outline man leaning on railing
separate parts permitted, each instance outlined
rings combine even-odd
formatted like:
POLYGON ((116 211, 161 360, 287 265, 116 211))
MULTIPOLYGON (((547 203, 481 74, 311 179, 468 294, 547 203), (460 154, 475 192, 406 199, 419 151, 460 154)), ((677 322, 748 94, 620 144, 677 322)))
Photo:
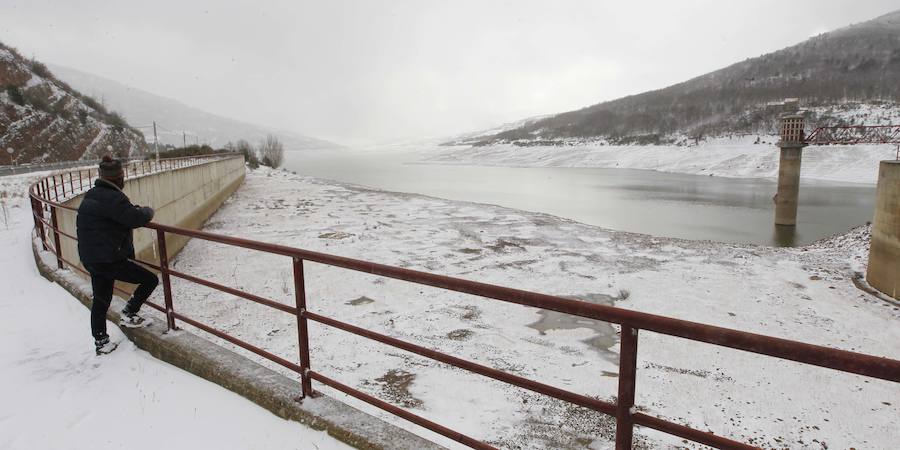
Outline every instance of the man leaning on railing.
POLYGON ((144 226, 152 220, 154 213, 152 208, 133 205, 124 192, 124 171, 121 161, 114 159, 109 155, 105 155, 99 165, 99 176, 94 185, 84 196, 78 209, 76 222, 79 256, 82 264, 91 276, 93 299, 91 307, 91 327, 97 354, 106 354, 115 350, 117 344, 110 341, 106 328, 106 314, 110 305, 115 281, 118 280, 139 285, 122 311, 121 326, 135 328, 149 325, 150 319, 139 315, 140 308, 158 284, 158 279, 154 273, 132 261, 135 256, 132 230, 144 226))

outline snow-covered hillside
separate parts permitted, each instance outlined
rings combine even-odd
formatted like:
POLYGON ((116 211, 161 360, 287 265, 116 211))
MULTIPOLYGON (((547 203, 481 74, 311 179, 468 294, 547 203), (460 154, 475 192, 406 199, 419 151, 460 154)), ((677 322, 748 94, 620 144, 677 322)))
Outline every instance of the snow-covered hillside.
MULTIPOLYGON (((608 145, 604 143, 584 143, 568 146, 520 146, 509 144, 482 146, 438 147, 423 155, 423 162, 440 164, 484 165, 522 167, 590 167, 643 169, 670 172, 727 177, 777 178, 779 151, 776 145, 778 137, 750 135, 707 139, 698 145, 608 145)), ((896 158, 896 145, 855 145, 851 146, 812 146, 804 149, 801 172, 803 178, 856 183, 876 183, 879 161, 896 158)))
MULTIPOLYGON (((63 80, 85 93, 99 99, 114 109, 121 112, 131 123, 141 126, 151 125, 155 120, 158 124, 157 133, 161 143, 181 147, 185 139, 188 144, 198 142, 220 147, 230 141, 245 139, 255 144, 265 138, 266 134, 274 134, 281 140, 287 150, 324 149, 339 148, 336 144, 284 130, 271 129, 212 114, 186 105, 176 100, 157 95, 95 75, 58 65, 50 65, 51 69, 63 80)), ((153 142, 152 128, 144 128, 147 142, 153 142)))
MULTIPOLYGON (((853 280, 866 270, 868 229, 864 227, 805 248, 786 249, 659 238, 603 229, 547 215, 492 206, 380 191, 262 169, 250 172, 244 186, 207 223, 205 230, 567 297, 877 355, 900 358, 900 308, 857 289, 853 280)), ((637 403, 642 411, 765 447, 822 448, 891 448, 900 438, 900 392, 894 384, 642 332, 638 365, 637 403)), ((546 383, 609 400, 617 390, 618 331, 610 325, 309 263, 305 275, 308 302, 311 311, 546 383)), ((312 366, 318 371, 436 421, 507 449, 611 448, 612 419, 457 370, 336 330, 313 324, 310 337, 312 366)), ((296 355, 296 326, 293 317, 175 279, 176 310, 282 355, 296 355)), ((290 259, 194 240, 175 261, 179 270, 293 305, 290 259)), ((680 440, 639 428, 638 439, 652 449, 686 445, 680 440)), ((437 439, 402 420, 381 414, 387 420, 437 439)), ((346 402, 379 415, 374 409, 345 398, 346 402)))
POLYGON ((437 140, 440 142, 447 142, 451 145, 477 141, 480 138, 486 137, 525 126, 526 126, 536 121, 549 117, 549 115, 540 115, 512 122, 505 123, 488 129, 472 132, 437 140))
MULTIPOLYGON (((114 353, 101 357, 95 355, 89 325, 89 311, 67 292, 39 275, 32 258, 30 208, 24 195, 28 183, 43 173, 0 178, 0 282, 5 287, 0 299, 0 400, 0 448, 8 450, 63 449, 81 450, 120 449, 140 450, 216 448, 223 449, 251 449, 341 450, 351 448, 322 433, 279 418, 230 391, 155 359, 126 340, 114 353)), ((109 329, 113 339, 125 340, 116 326, 110 323, 109 329)))
POLYGON ((135 156, 140 154, 145 147, 141 133, 132 128, 117 114, 109 111, 91 99, 61 82, 40 62, 23 58, 16 50, 0 43, 0 149, 13 148, 14 157, 10 157, 5 150, 0 158, 0 164, 67 161, 85 158, 96 158, 111 146, 116 154, 123 156, 135 156))
POLYGON ((870 20, 811 37, 803 42, 771 53, 749 58, 718 70, 672 85, 558 114, 476 140, 480 144, 493 144, 535 140, 548 142, 570 138, 604 139, 617 144, 669 144, 680 135, 700 140, 704 137, 744 133, 777 133, 778 117, 783 110, 775 105, 786 98, 799 98, 802 106, 837 108, 850 101, 872 104, 888 104, 895 108, 900 107, 900 55, 900 10, 870 20))
MULTIPOLYGON (((532 138, 488 145, 467 145, 477 141, 477 136, 453 141, 466 145, 445 146, 430 150, 423 157, 424 162, 440 164, 479 165, 519 167, 585 167, 641 169, 702 175, 744 178, 777 178, 779 151, 776 145, 779 136, 767 134, 754 134, 719 136, 708 136, 696 140, 682 134, 667 135, 665 139, 671 145, 616 145, 603 138, 581 138, 577 137, 544 139, 538 129, 532 138)), ((810 146, 804 149, 801 176, 805 178, 844 182, 874 184, 877 180, 878 162, 887 159, 896 159, 898 152, 896 145, 854 145, 850 146, 810 146)), ((900 105, 891 102, 871 103, 848 102, 840 105, 811 107, 807 111, 807 133, 819 126, 867 125, 900 125, 900 105)))

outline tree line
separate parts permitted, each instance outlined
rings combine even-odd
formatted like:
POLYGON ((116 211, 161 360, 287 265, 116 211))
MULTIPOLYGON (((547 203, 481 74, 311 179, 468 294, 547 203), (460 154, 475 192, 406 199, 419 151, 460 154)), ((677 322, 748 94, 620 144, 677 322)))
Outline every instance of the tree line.
POLYGON ((284 159, 284 151, 283 144, 273 135, 269 134, 262 140, 258 146, 253 146, 249 141, 242 139, 235 142, 229 142, 222 148, 226 151, 233 152, 238 152, 244 155, 245 160, 251 169, 257 168, 261 165, 276 168, 282 166, 284 159))
MULTIPOLYGON (((261 166, 267 166, 273 168, 282 167, 284 160, 284 151, 283 144, 272 134, 268 135, 256 146, 243 139, 233 142, 229 141, 222 147, 217 149, 207 144, 191 145, 183 147, 175 147, 170 144, 164 145, 162 150, 157 153, 162 158, 170 158, 206 155, 218 153, 242 153, 249 168, 255 169, 261 166)), ((145 156, 149 159, 155 157, 156 152, 150 152, 145 156)))

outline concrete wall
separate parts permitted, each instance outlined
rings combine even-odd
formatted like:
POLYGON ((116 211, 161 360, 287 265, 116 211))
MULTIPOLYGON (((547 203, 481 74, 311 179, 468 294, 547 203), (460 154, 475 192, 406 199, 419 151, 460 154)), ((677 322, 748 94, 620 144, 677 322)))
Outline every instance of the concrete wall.
MULTIPOLYGON (((241 184, 246 176, 243 156, 235 156, 192 166, 128 179, 123 190, 129 197, 133 204, 153 207, 156 212, 153 222, 187 228, 198 229, 241 184)), ((135 249, 138 258, 156 262, 156 231, 147 229, 139 229, 134 232, 135 249)), ((60 229, 69 234, 76 235, 75 221, 76 215, 75 211, 58 210, 60 229)), ((60 245, 64 259, 78 264, 77 243, 61 235, 60 245)), ((173 256, 187 244, 187 238, 167 234, 167 249, 169 256, 173 256)), ((82 199, 82 195, 64 202, 68 206, 77 208, 82 199)))
POLYGON ((783 146, 780 150, 780 154, 778 178, 777 191, 775 198, 775 224, 792 226, 796 225, 796 221, 798 204, 802 154, 802 147, 798 146, 791 147, 783 146))
POLYGON ((896 299, 900 299, 900 161, 882 161, 880 164, 870 248, 868 267, 866 278, 869 284, 884 293, 896 299))

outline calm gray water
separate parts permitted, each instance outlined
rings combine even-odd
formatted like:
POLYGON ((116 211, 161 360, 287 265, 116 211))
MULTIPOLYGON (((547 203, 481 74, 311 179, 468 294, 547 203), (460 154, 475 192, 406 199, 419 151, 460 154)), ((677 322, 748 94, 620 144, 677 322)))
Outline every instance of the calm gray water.
POLYGON ((423 194, 448 199, 493 204, 530 211, 547 213, 607 228, 667 237, 782 246, 800 246, 871 221, 874 209, 875 187, 868 185, 802 180, 797 230, 773 226, 775 184, 774 180, 738 179, 664 173, 642 170, 583 168, 521 168, 437 165, 417 163, 421 154, 405 152, 328 153, 286 152, 286 168, 301 174, 393 191, 423 194))

